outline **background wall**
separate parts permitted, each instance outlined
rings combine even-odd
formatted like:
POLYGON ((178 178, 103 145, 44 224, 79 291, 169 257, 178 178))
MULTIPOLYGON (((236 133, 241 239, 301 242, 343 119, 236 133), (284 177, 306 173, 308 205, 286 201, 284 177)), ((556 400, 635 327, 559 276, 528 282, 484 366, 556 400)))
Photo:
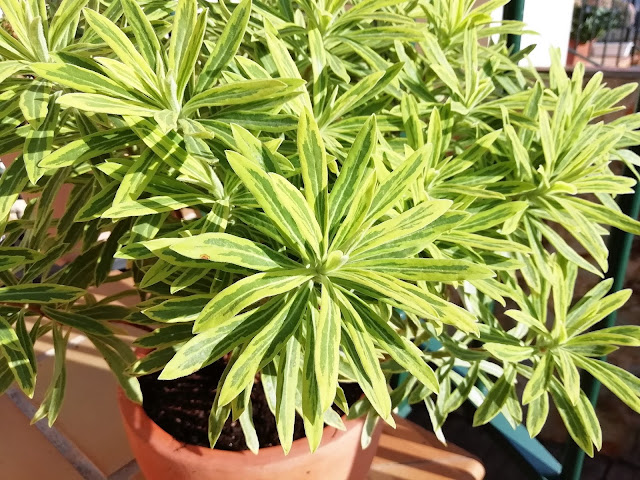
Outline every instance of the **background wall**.
POLYGON ((525 0, 524 21, 529 29, 539 33, 539 35, 523 35, 521 43, 522 48, 532 44, 537 44, 537 47, 529 57, 535 67, 550 67, 549 47, 560 47, 562 54, 562 63, 566 63, 566 58, 570 34, 573 8, 573 0, 525 0))
MULTIPOLYGON (((566 61, 566 58, 570 34, 574 0, 525 0, 524 21, 529 29, 538 33, 537 35, 523 35, 521 42, 522 48, 536 43, 537 47, 530 56, 530 60, 535 67, 546 67, 550 66, 549 48, 556 47, 561 48, 563 65, 566 61)), ((498 9, 492 16, 496 19, 502 19, 502 9, 498 9)), ((477 0, 476 5, 484 4, 487 0, 477 0)))

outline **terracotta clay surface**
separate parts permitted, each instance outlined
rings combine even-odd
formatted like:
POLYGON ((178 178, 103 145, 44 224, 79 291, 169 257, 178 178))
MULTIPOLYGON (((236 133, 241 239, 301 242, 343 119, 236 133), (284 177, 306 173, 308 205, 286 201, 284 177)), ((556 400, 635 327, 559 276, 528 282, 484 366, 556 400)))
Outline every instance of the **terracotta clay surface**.
MULTIPOLYGON (((407 420, 396 417, 397 429, 384 426, 373 462, 365 478, 371 480, 483 480, 486 471, 480 461, 461 448, 451 444, 444 446, 435 437, 432 433, 407 420)), ((131 477, 131 480, 153 480, 153 477, 147 479, 141 472, 131 477)))
POLYGON ((377 427, 371 448, 363 450, 360 445, 360 440, 364 419, 345 421, 347 431, 339 431, 330 427, 325 428, 321 445, 314 454, 310 454, 306 438, 295 441, 289 454, 285 457, 280 446, 261 449, 258 456, 248 451, 239 452, 216 450, 180 443, 150 420, 141 407, 127 400, 123 393, 119 392, 118 399, 128 439, 139 466, 146 480, 195 480, 214 479, 237 480, 285 480, 289 479, 324 480, 363 480, 367 476, 382 429, 382 424, 377 427))

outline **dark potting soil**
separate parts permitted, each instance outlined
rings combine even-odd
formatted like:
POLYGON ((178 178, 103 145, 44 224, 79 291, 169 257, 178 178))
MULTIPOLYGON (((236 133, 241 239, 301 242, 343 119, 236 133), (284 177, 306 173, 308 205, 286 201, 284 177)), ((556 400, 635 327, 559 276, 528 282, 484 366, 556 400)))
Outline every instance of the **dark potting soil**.
MULTIPOLYGON (((219 380, 225 368, 225 361, 221 359, 203 369, 188 376, 173 380, 158 380, 159 373, 151 374, 139 378, 143 397, 143 407, 147 415, 160 427, 179 441, 183 443, 209 447, 208 434, 208 420, 219 380)), ((253 420, 261 448, 280 445, 274 416, 268 406, 261 382, 257 381, 252 390, 251 397, 253 412, 253 420)), ((224 426, 215 448, 225 450, 238 451, 247 449, 243 433, 239 421, 233 421, 230 416, 224 426)), ((361 397, 362 392, 356 384, 344 384, 345 397, 350 405, 361 397)), ((294 440, 305 437, 302 419, 297 414, 294 429, 294 440)))

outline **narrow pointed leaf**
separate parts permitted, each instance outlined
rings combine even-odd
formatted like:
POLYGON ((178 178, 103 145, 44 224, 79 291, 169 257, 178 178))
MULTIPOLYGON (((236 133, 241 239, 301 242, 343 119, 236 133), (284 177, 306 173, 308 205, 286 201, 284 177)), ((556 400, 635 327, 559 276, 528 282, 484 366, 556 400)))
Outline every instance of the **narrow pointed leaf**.
POLYGON ((278 370, 276 404, 276 412, 275 414, 278 433, 285 455, 290 451, 293 440, 296 411, 296 404, 295 400, 299 377, 299 373, 302 367, 303 355, 301 345, 302 336, 299 329, 288 341, 284 351, 281 355, 280 366, 278 370))
POLYGON ((319 239, 321 232, 320 227, 301 193, 284 178, 272 173, 268 174, 253 162, 234 152, 228 151, 226 156, 234 170, 254 196, 264 211, 275 223, 284 237, 290 240, 292 244, 297 246, 299 253, 305 252, 305 245, 309 244, 315 251, 319 253, 319 239))
POLYGON ((457 281, 489 278, 495 275, 493 271, 486 267, 463 260, 445 260, 424 258, 392 259, 378 258, 374 260, 365 260, 353 262, 348 264, 350 268, 369 270, 387 274, 400 279, 412 281, 451 282, 457 281))
POLYGON ((315 324, 315 346, 314 357, 316 377, 321 411, 327 411, 333 403, 338 382, 338 374, 340 343, 340 326, 341 320, 339 307, 331 293, 331 287, 328 283, 322 285, 320 304, 315 324))
POLYGON ((328 175, 326 154, 323 140, 313 115, 309 110, 305 109, 300 119, 298 130, 298 151, 304 184, 304 193, 309 205, 320 221, 320 228, 324 233, 327 226, 327 201, 328 175))
POLYGON ((255 376, 261 365, 271 360, 269 353, 275 354, 279 352, 296 330, 305 313, 309 289, 303 288, 293 295, 265 326, 251 340, 239 356, 229 373, 219 397, 219 405, 225 405, 232 401, 243 390, 243 386, 250 382, 255 376))
POLYGON ((341 168, 339 176, 332 188, 330 196, 329 215, 329 226, 332 227, 340 220, 358 194, 360 186, 377 143, 377 125, 375 116, 371 116, 364 124, 358 133, 341 168))
POLYGON ((371 336, 380 346, 384 350, 397 362, 405 368, 422 383, 432 391, 437 392, 440 388, 436 377, 433 371, 423 358, 421 350, 404 337, 398 334, 386 321, 370 308, 362 301, 350 295, 354 309, 359 313, 365 327, 371 336))
POLYGON ((35 384, 35 374, 28 355, 11 325, 5 318, 0 317, 0 351, 4 356, 20 388, 27 396, 32 397, 34 392, 35 384))
POLYGON ((61 285, 47 284, 28 284, 7 286, 0 288, 0 302, 11 303, 32 303, 41 304, 64 303, 73 301, 84 295, 85 291, 83 289, 61 285))
POLYGON ((220 73, 234 56, 243 38, 250 16, 252 4, 251 0, 244 0, 239 3, 226 23, 222 32, 218 38, 214 48, 210 54, 198 78, 198 83, 196 87, 196 91, 200 92, 205 90, 211 86, 220 73))
POLYGON ((245 308, 262 299, 288 292, 297 288, 313 277, 304 270, 293 270, 279 273, 258 273, 234 283, 216 295, 202 311, 194 326, 194 332, 203 332, 217 325, 234 316, 245 308))
POLYGON ((207 233, 177 240, 171 245, 171 249, 184 256, 196 259, 205 259, 213 262, 228 263, 255 270, 264 271, 286 268, 302 268, 302 266, 265 246, 246 239, 225 233, 207 233))

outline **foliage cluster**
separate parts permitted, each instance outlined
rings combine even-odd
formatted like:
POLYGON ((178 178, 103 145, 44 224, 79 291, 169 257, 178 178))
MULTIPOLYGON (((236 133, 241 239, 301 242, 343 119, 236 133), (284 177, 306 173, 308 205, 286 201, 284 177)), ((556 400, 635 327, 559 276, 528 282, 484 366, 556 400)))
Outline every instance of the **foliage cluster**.
POLYGON ((603 124, 599 117, 614 111, 635 86, 608 88, 597 73, 585 84, 581 65, 569 79, 557 59, 547 80, 518 64, 528 51, 510 54, 504 39, 523 30, 519 22, 494 22, 489 14, 507 0, 493 0, 476 8, 472 0, 244 0, 237 5, 189 0, 63 0, 55 11, 42 0, 0 0, 14 35, 0 29, 0 155, 19 154, 0 179, 0 352, 0 392, 15 382, 28 395, 33 395, 37 370, 33 344, 50 334, 55 345, 55 372, 36 418, 56 419, 65 392, 65 349, 71 329, 84 333, 102 353, 130 398, 141 400, 136 376, 161 370, 163 380, 185 376, 228 354, 229 363, 211 410, 209 435, 213 446, 228 416, 240 420, 250 449, 257 449, 249 394, 259 371, 285 452, 291 447, 295 414, 301 414, 311 449, 317 448, 324 424, 341 426, 342 420, 330 407, 334 403, 351 417, 367 415, 364 443, 379 417, 392 424, 391 410, 405 400, 425 403, 439 437, 447 415, 468 399, 478 405, 474 423, 483 425, 501 412, 512 425, 524 420, 532 436, 539 433, 553 401, 574 440, 589 453, 603 441, 595 412, 580 387, 579 369, 587 370, 636 411, 640 411, 640 379, 599 359, 620 346, 640 346, 638 327, 622 326, 593 332, 589 329, 628 300, 630 291, 611 292, 608 279, 575 302, 572 294, 579 269, 602 277, 607 265, 606 226, 640 234, 640 224, 622 214, 615 199, 632 191, 635 180, 613 174, 611 162, 622 162, 635 171, 640 158, 628 148, 640 142, 638 114, 603 124), (135 343, 154 351, 138 361, 118 335, 121 320, 152 329, 135 343), (97 301, 91 287, 131 278, 136 289, 97 301), (349 409, 339 382, 357 382, 366 395, 349 409), (52 208, 63 186, 72 188, 64 214, 58 219, 52 208), (10 219, 10 209, 19 196, 29 199, 22 219, 10 219), (141 295, 136 308, 125 308, 116 301, 130 294, 141 295), (128 268, 119 275, 110 275, 114 258, 127 260, 128 268))

